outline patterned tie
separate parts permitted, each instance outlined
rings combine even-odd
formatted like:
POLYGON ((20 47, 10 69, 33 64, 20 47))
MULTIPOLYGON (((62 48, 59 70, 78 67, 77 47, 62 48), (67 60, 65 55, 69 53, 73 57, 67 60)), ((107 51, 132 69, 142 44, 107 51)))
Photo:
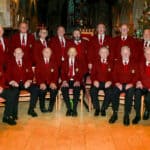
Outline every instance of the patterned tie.
POLYGON ((22 46, 26 46, 25 39, 25 35, 23 33, 22 40, 22 46))

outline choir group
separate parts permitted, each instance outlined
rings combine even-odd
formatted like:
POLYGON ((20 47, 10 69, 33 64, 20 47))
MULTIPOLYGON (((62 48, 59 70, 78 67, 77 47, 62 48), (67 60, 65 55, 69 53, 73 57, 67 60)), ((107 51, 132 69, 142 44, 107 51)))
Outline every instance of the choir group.
POLYGON ((129 28, 127 24, 122 24, 120 27, 120 36, 115 37, 113 38, 105 34, 106 30, 105 25, 101 23, 97 25, 97 34, 89 39, 82 38, 80 31, 79 29, 73 30, 72 39, 67 39, 65 35, 65 30, 63 26, 59 26, 57 29, 57 35, 48 40, 47 41, 48 32, 46 28, 41 28, 39 32, 39 37, 37 41, 32 33, 28 33, 28 24, 25 22, 21 22, 19 26, 19 32, 13 35, 9 39, 3 38, 4 30, 0 25, 0 97, 6 98, 5 108, 3 116, 3 122, 11 125, 15 125, 18 118, 18 103, 19 95, 21 90, 26 90, 30 92, 30 102, 28 111, 28 115, 35 117, 37 116, 35 109, 38 99, 41 112, 45 113, 48 112, 52 112, 54 107, 58 90, 61 90, 65 104, 67 109, 66 116, 78 116, 77 107, 80 95, 80 90, 85 87, 85 80, 88 75, 92 82, 90 94, 95 111, 94 115, 97 116, 106 116, 106 111, 111 103, 113 112, 113 113, 109 120, 109 123, 114 123, 118 120, 119 98, 121 93, 125 93, 124 117, 123 120, 124 125, 130 125, 130 118, 129 116, 131 111, 133 100, 134 102, 134 108, 136 113, 135 117, 132 121, 133 124, 138 124, 142 116, 144 120, 148 120, 150 115, 150 29, 145 29, 143 33, 143 38, 142 40, 134 38, 128 35, 129 31, 129 28), (140 115, 141 103, 141 96, 145 95, 145 111, 143 116, 140 115), (100 106, 98 98, 98 94, 99 90, 103 90, 105 94, 103 103, 101 107, 100 106), (50 92, 50 100, 47 108, 45 102, 45 97, 47 92, 50 92), (73 89, 73 106, 71 105, 69 95, 69 89, 73 89))

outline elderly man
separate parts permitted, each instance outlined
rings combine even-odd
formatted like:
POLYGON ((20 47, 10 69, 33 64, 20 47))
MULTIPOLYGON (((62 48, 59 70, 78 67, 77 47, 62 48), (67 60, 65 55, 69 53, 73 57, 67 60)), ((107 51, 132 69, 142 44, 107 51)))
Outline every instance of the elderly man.
POLYGON ((50 100, 48 110, 50 112, 54 111, 53 110, 53 109, 56 99, 56 97, 58 89, 58 69, 56 61, 52 58, 52 50, 49 48, 44 48, 42 52, 42 56, 43 56, 41 60, 37 63, 35 71, 36 79, 37 83, 39 87, 39 96, 40 108, 41 112, 47 112, 47 110, 45 106, 45 97, 47 92, 49 91, 50 93, 50 100))
POLYGON ((112 41, 111 37, 106 35, 105 32, 106 32, 106 28, 104 24, 101 23, 97 25, 97 35, 90 39, 88 46, 88 51, 87 55, 88 61, 88 67, 90 71, 92 68, 92 64, 95 60, 96 62, 99 57, 98 52, 101 47, 105 46, 109 48, 111 47, 111 43, 112 41))
POLYGON ((110 62, 109 53, 109 49, 105 47, 101 47, 99 51, 99 57, 98 61, 93 64, 93 67, 91 73, 92 85, 91 92, 90 90, 92 100, 95 110, 95 116, 98 116, 100 111, 100 107, 98 98, 98 94, 99 90, 103 90, 105 94, 105 96, 102 107, 101 108, 101 115, 104 116, 106 115, 106 113, 105 111, 108 107, 110 100, 111 91, 112 81, 112 74, 113 66, 111 60, 110 62))
POLYGON ((84 70, 80 61, 78 60, 77 55, 77 50, 74 48, 69 48, 68 52, 68 56, 65 62, 63 63, 62 68, 61 74, 62 82, 61 88, 63 97, 67 107, 67 111, 66 116, 77 116, 77 106, 80 94, 81 87, 83 75, 84 74, 83 70, 84 70), (69 90, 70 88, 73 89, 73 110, 71 107, 69 95, 69 90))
POLYGON ((123 46, 121 49, 121 59, 116 62, 118 63, 115 63, 113 74, 113 84, 115 85, 113 89, 111 98, 112 102, 113 115, 111 117, 109 121, 109 123, 113 123, 117 120, 118 116, 119 101, 119 97, 121 93, 125 93, 125 98, 124 115, 124 119, 123 121, 124 125, 129 125, 130 123, 129 115, 131 110, 132 103, 134 92, 134 88, 136 83, 138 79, 138 73, 137 66, 131 58, 131 52, 129 47, 127 46, 123 46))
POLYGON ((136 85, 135 100, 135 105, 136 115, 134 119, 133 120, 133 124, 137 124, 140 121, 141 117, 140 113, 141 103, 141 96, 144 95, 145 97, 145 112, 143 118, 144 120, 148 120, 150 115, 150 47, 146 47, 145 49, 144 56, 145 56, 143 60, 140 64, 139 71, 139 80, 136 85))
POLYGON ((13 89, 17 89, 18 91, 18 92, 17 96, 15 100, 16 100, 16 105, 13 112, 14 112, 13 116, 16 120, 18 117, 18 104, 19 94, 21 90, 28 90, 31 94, 30 104, 28 112, 28 114, 32 116, 32 117, 36 117, 37 115, 37 114, 34 110, 35 106, 38 96, 38 90, 37 86, 33 84, 33 74, 32 67, 30 62, 24 59, 24 53, 22 49, 20 48, 16 48, 14 51, 14 57, 9 61, 7 71, 6 70, 7 81, 8 85, 13 89))

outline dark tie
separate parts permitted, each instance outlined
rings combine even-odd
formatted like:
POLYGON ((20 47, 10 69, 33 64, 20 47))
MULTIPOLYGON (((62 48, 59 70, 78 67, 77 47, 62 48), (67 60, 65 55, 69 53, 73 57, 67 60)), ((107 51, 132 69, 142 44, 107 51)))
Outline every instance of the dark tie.
POLYGON ((71 63, 69 67, 69 75, 72 79, 73 75, 73 60, 71 58, 71 63))
POLYGON ((46 49, 47 45, 45 39, 43 42, 43 45, 46 49))
POLYGON ((20 67, 22 67, 21 62, 22 61, 18 60, 17 65, 20 67))
POLYGON ((22 38, 22 46, 23 46, 27 45, 25 43, 25 35, 23 35, 22 38))
POLYGON ((102 36, 100 36, 99 43, 101 45, 103 45, 102 36))
POLYGON ((61 39, 61 47, 65 47, 65 44, 63 39, 61 39))

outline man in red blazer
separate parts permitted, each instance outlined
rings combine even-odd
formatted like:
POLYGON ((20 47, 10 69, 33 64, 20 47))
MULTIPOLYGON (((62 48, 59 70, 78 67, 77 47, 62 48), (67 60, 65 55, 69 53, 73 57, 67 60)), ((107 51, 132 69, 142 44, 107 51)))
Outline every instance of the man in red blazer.
POLYGON ((131 51, 131 59, 135 60, 133 61, 137 61, 139 60, 139 56, 140 50, 137 45, 138 45, 137 40, 136 40, 132 37, 128 35, 129 29, 128 25, 126 24, 122 24, 120 28, 120 31, 121 35, 114 38, 112 44, 112 56, 114 60, 115 61, 119 60, 121 58, 120 51, 121 47, 126 46, 130 47, 131 51))
POLYGON ((8 39, 7 39, 3 37, 4 31, 3 27, 1 25, 0 28, 0 64, 2 64, 5 70, 6 69, 6 65, 8 60, 8 58, 9 44, 8 39))
POLYGON ((95 60, 96 62, 99 57, 98 54, 99 49, 104 46, 108 47, 109 49, 111 46, 111 41, 112 41, 110 36, 108 36, 105 34, 106 30, 106 28, 104 24, 100 23, 101 24, 98 24, 97 28, 97 32, 98 34, 90 39, 90 40, 88 44, 87 59, 88 57, 88 67, 90 71, 92 68, 92 64, 95 60))
POLYGON ((34 45, 33 46, 33 50, 34 64, 36 65, 37 62, 42 58, 44 58, 42 56, 42 52, 44 48, 47 48, 47 44, 48 46, 46 39, 47 35, 48 37, 48 32, 46 28, 42 28, 41 30, 40 28, 39 35, 39 40, 35 41, 34 45))
POLYGON ((101 108, 101 114, 102 116, 106 116, 106 112, 105 112, 108 107, 108 106, 110 102, 111 89, 112 83, 112 73, 113 67, 112 63, 109 58, 109 49, 105 47, 101 47, 99 51, 99 60, 98 58, 97 62, 93 63, 93 67, 91 71, 91 75, 92 85, 90 92, 90 93, 95 110, 95 116, 98 116, 100 112, 100 107, 98 98, 98 94, 99 90, 104 90, 105 94, 105 96, 102 107, 101 108))
POLYGON ((77 55, 77 50, 74 48, 69 48, 68 52, 68 56, 65 61, 62 65, 61 74, 62 83, 61 88, 63 97, 67 107, 67 111, 66 116, 77 116, 77 106, 80 94, 81 87, 83 75, 84 74, 81 62, 78 60, 77 55), (72 110, 70 102, 69 94, 69 90, 70 88, 73 89, 73 110, 72 110))
POLYGON ((113 114, 109 121, 109 123, 113 123, 117 120, 118 116, 119 101, 119 97, 122 92, 126 93, 125 94, 124 119, 123 123, 125 124, 123 125, 129 125, 130 123, 129 115, 131 110, 133 98, 134 92, 134 88, 136 83, 138 79, 138 74, 137 65, 132 60, 130 54, 131 56, 130 48, 127 46, 123 46, 121 49, 121 59, 116 62, 118 63, 115 63, 113 74, 113 79, 114 87, 112 91, 112 97, 111 95, 113 114))
POLYGON ((63 61, 64 63, 64 59, 65 60, 67 56, 67 52, 69 48, 71 45, 71 41, 65 38, 65 28, 63 26, 59 26, 57 29, 57 36, 53 37, 48 44, 48 45, 52 50, 54 55, 57 60, 59 67, 63 61))
POLYGON ((83 72, 87 72, 88 68, 87 63, 87 47, 88 41, 85 40, 81 38, 81 34, 79 30, 77 29, 73 31, 73 41, 72 39, 73 45, 72 46, 76 48, 77 52, 77 56, 80 61, 82 62, 83 66, 84 69, 85 67, 85 71, 83 72))
POLYGON ((10 44, 10 48, 12 56, 13 56, 14 49, 18 48, 22 48, 24 53, 24 59, 26 59, 30 61, 31 60, 32 60, 33 47, 35 39, 33 34, 28 33, 28 24, 25 22, 21 22, 19 26, 19 33, 14 34, 11 38, 10 44))
POLYGON ((0 64, 0 97, 4 98, 6 100, 5 104, 5 108, 3 116, 3 120, 2 120, 3 122, 8 124, 11 125, 16 125, 16 122, 13 115, 14 111, 14 109, 16 106, 16 96, 18 92, 18 91, 14 89, 14 90, 10 88, 8 88, 5 82, 6 82, 5 77, 3 66, 3 64, 0 64))
POLYGON ((28 90, 31 94, 30 104, 28 112, 28 114, 36 118, 37 114, 34 110, 35 106, 38 96, 38 88, 37 86, 33 84, 33 75, 32 66, 30 62, 24 59, 24 54, 22 49, 20 48, 16 48, 14 51, 14 57, 9 61, 7 70, 6 74, 7 78, 7 82, 9 86, 13 89, 17 89, 18 91, 18 93, 15 100, 16 100, 16 106, 14 109, 14 113, 13 115, 16 120, 18 117, 18 102, 20 90, 28 90))
POLYGON ((133 124, 137 124, 140 121, 141 117, 140 113, 141 105, 141 96, 144 95, 145 95, 145 110, 143 118, 144 120, 148 120, 150 116, 150 47, 146 47, 145 50, 144 54, 145 58, 140 64, 139 71, 139 80, 136 85, 135 98, 135 105, 136 115, 134 119, 133 120, 133 124))
POLYGON ((35 73, 36 80, 39 87, 39 96, 40 108, 41 112, 47 112, 47 109, 45 107, 45 97, 47 92, 49 91, 50 93, 50 101, 48 109, 49 112, 52 112, 56 99, 58 88, 58 66, 55 60, 51 57, 52 55, 52 50, 49 48, 44 48, 42 52, 43 57, 41 58, 43 59, 39 61, 36 66, 35 73))

